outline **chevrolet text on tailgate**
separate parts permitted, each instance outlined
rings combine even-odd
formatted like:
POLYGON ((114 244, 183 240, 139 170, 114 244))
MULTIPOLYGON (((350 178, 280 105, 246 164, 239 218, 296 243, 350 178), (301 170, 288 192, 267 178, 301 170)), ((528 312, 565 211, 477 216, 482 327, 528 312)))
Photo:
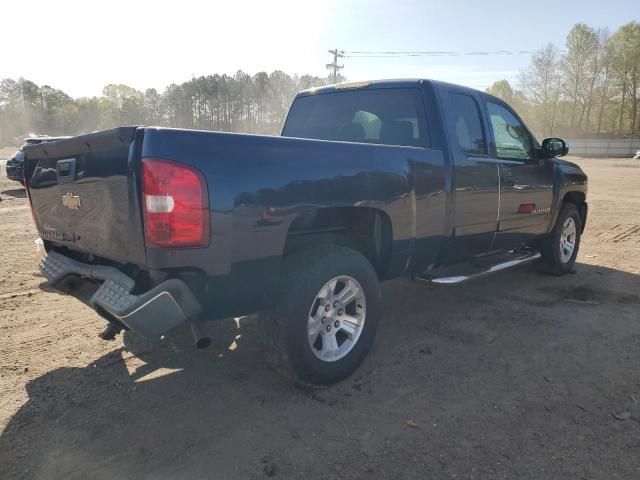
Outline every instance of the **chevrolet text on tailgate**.
POLYGON ((395 80, 331 86, 300 92, 293 102, 280 137, 146 127, 125 127, 24 148, 26 184, 35 223, 47 251, 40 268, 51 284, 84 300, 109 322, 102 336, 110 340, 124 328, 147 337, 158 337, 184 323, 189 323, 198 348, 210 344, 199 328, 201 321, 257 313, 267 361, 280 371, 301 384, 323 385, 338 381, 355 370, 371 347, 381 314, 380 280, 403 276, 426 282, 453 284, 535 260, 550 273, 560 275, 573 269, 587 215, 587 177, 577 165, 558 159, 569 151, 563 139, 547 138, 540 145, 515 112, 501 100, 473 89, 429 80, 395 80))

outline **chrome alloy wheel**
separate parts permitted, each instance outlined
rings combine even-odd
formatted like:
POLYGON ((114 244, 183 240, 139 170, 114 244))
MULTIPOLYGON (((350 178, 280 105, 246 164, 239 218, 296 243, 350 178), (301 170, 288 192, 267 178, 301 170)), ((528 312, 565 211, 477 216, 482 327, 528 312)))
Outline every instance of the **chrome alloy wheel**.
POLYGON ((575 249, 577 234, 576 223, 572 217, 568 217, 564 222, 560 236, 560 258, 563 263, 568 263, 571 259, 575 249))
POLYGON ((331 279, 320 289, 310 309, 307 327, 308 341, 312 351, 317 358, 326 362, 334 362, 346 356, 356 344, 362 332, 366 317, 366 300, 364 292, 359 282, 352 277, 343 275, 331 279))

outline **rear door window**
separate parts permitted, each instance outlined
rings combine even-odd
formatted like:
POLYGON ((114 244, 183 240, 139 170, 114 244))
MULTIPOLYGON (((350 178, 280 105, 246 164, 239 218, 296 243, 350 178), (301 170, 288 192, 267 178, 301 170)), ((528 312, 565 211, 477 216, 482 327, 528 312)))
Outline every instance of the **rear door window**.
POLYGON ((451 95, 451 103, 452 109, 451 113, 453 120, 452 128, 454 131, 457 142, 463 152, 469 155, 483 155, 487 153, 485 136, 483 130, 479 107, 474 99, 469 95, 453 92, 451 95))
POLYGON ((410 146, 425 146, 427 137, 424 109, 418 89, 380 89, 343 91, 298 97, 293 103, 283 130, 283 136, 328 140, 410 146))

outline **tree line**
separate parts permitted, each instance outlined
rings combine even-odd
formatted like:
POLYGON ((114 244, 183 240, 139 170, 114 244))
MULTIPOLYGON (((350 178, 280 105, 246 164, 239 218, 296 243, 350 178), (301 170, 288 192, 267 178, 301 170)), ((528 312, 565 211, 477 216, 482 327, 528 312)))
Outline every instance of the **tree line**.
POLYGON ((181 84, 171 84, 162 93, 152 88, 141 91, 126 85, 106 85, 100 97, 85 97, 74 99, 63 91, 47 85, 40 86, 29 80, 22 78, 17 80, 6 78, 0 81, 0 144, 14 144, 30 134, 73 135, 123 125, 151 125, 268 134, 275 134, 279 132, 290 103, 296 93, 300 90, 326 84, 326 79, 309 75, 292 76, 277 70, 271 73, 260 72, 252 76, 239 70, 234 76, 218 74, 194 78, 181 84))
MULTIPOLYGON (((61 90, 47 85, 40 86, 24 78, 16 79, 6 78, 0 81, 0 144, 15 144, 28 134, 72 135, 123 125, 152 125, 267 134, 278 134, 292 98, 299 90, 327 84, 329 79, 310 75, 294 76, 276 70, 271 73, 260 72, 252 76, 240 70, 234 75, 219 74, 197 77, 180 84, 170 84, 162 93, 152 88, 141 91, 125 85, 106 85, 101 96, 73 98, 61 90)), ((640 138, 640 23, 630 22, 612 34, 605 28, 595 28, 579 23, 570 30, 562 49, 550 43, 534 55, 513 86, 506 79, 495 82, 487 91, 506 100, 518 111, 538 137, 559 136, 570 138, 640 138)))
POLYGON ((532 56, 529 66, 521 72, 515 87, 505 80, 496 81, 487 91, 505 100, 515 108, 538 137, 561 136, 568 138, 640 138, 640 23, 630 22, 611 34, 607 28, 594 28, 581 23, 576 24, 567 35, 563 50, 552 44, 547 45, 532 56))

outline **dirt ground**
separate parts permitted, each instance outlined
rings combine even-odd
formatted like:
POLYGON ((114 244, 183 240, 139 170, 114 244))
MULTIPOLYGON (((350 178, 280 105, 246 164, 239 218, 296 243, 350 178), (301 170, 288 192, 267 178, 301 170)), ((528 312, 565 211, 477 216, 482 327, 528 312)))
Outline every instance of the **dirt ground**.
POLYGON ((590 214, 575 274, 559 278, 538 274, 533 267, 520 268, 456 287, 431 286, 398 279, 383 286, 387 312, 372 352, 354 376, 329 389, 307 391, 294 386, 267 367, 261 357, 254 317, 208 324, 214 343, 208 350, 196 351, 184 331, 162 341, 146 342, 127 334, 107 343, 96 337, 105 322, 73 298, 52 292, 37 271, 36 235, 23 189, 2 177, 0 183, 0 477, 51 479, 295 478, 352 479, 640 479, 640 161, 618 159, 576 159, 589 175, 590 214))

